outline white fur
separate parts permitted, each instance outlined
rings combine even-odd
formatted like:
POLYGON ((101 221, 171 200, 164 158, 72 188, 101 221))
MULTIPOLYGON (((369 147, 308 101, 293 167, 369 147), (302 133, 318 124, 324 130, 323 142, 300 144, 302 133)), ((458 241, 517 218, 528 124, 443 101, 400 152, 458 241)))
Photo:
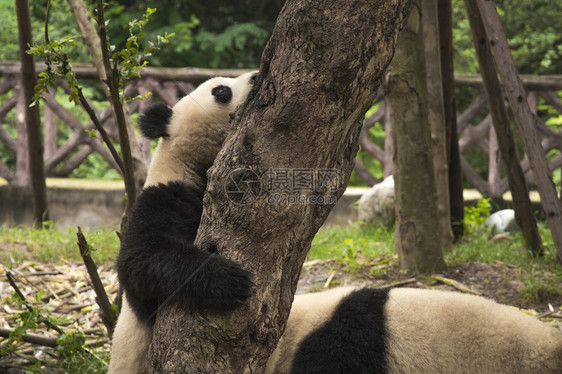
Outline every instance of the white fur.
POLYGON ((213 78, 203 83, 195 90, 180 100, 173 108, 173 112, 168 131, 169 136, 161 138, 152 158, 147 177, 145 187, 171 181, 181 181, 195 184, 198 188, 202 186, 202 179, 193 171, 198 169, 197 165, 212 163, 221 147, 229 127, 229 113, 234 112, 237 106, 244 101, 251 88, 248 82, 254 72, 244 74, 237 78, 225 78, 221 77, 213 78), (218 85, 229 86, 232 91, 232 100, 227 104, 217 104, 211 94, 211 90, 218 85))
MULTIPOLYGON (((500 374, 527 373, 531 374, 550 373, 562 373, 562 333, 528 315, 485 298, 453 292, 416 289, 398 288, 390 291, 388 300, 385 305, 387 340, 389 374, 472 373, 500 374)), ((289 372, 294 354, 300 342, 331 316, 340 300, 354 289, 346 288, 315 294, 296 296, 294 300, 286 329, 266 367, 266 374, 280 374, 289 372)))
MULTIPOLYGON (((174 106, 171 120, 167 128, 169 136, 161 138, 152 158, 144 187, 172 181, 181 181, 199 188, 205 188, 202 178, 193 170, 198 170, 198 165, 211 165, 223 143, 229 128, 229 116, 246 98, 251 88, 250 77, 257 72, 250 72, 235 78, 213 78, 203 83, 194 91, 182 99, 174 106), (232 91, 232 100, 226 104, 217 104, 210 90, 220 85, 229 86, 232 91)), ((148 349, 152 336, 152 329, 139 322, 126 300, 126 293, 123 291, 123 304, 113 336, 110 364, 108 374, 143 374, 148 372, 148 349)))
POLYGON ((388 358, 391 373, 503 373, 507 374, 520 373, 562 373, 562 333, 532 317, 510 307, 496 303, 486 298, 454 292, 399 288, 391 291, 385 310, 387 317, 387 331, 391 332, 388 343, 392 356, 388 358))
POLYGON ((143 374, 149 372, 147 359, 148 353, 148 348, 151 341, 152 331, 139 321, 129 305, 124 292, 122 300, 122 306, 118 321, 113 335, 111 353, 111 358, 108 373, 123 374, 143 374))

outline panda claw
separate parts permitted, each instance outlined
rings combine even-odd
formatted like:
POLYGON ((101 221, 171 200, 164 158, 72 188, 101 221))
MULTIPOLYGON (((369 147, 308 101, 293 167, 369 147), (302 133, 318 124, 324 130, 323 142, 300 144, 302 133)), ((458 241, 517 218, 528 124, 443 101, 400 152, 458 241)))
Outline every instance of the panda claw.
POLYGON ((234 309, 242 305, 252 294, 252 288, 251 273, 243 269, 236 263, 216 255, 212 255, 216 261, 210 261, 205 269, 202 269, 201 274, 205 274, 203 278, 195 279, 191 283, 189 292, 192 296, 192 300, 189 304, 207 309, 234 309))

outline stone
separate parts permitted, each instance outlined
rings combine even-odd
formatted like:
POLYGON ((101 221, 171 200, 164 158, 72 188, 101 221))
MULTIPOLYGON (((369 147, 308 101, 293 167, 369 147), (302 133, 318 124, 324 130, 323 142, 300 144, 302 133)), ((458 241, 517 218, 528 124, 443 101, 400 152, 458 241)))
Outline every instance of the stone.
POLYGON ((491 215, 486 219, 485 224, 486 227, 493 227, 493 234, 506 233, 513 233, 521 230, 520 229, 515 220, 515 213, 513 209, 505 209, 496 212, 491 215))
POLYGON ((381 222, 385 227, 390 227, 394 224, 395 218, 395 200, 394 181, 392 176, 387 176, 382 182, 375 185, 360 198, 358 208, 358 220, 369 223, 381 222))

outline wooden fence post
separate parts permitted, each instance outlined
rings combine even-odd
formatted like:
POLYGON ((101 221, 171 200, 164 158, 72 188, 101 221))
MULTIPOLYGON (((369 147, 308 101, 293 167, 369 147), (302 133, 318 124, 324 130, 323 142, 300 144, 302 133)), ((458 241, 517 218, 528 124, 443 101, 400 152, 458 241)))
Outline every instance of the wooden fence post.
MULTIPOLYGON (((486 36, 483 42, 488 41, 493 59, 501 79, 516 122, 518 126, 528 159, 536 180, 537 187, 557 251, 559 261, 562 263, 562 202, 558 199, 556 191, 544 152, 537 131, 537 123, 536 118, 531 111, 523 85, 516 68, 495 6, 495 2, 491 1, 477 0, 478 7, 486 36)), ((470 1, 465 1, 466 5, 470 1)))

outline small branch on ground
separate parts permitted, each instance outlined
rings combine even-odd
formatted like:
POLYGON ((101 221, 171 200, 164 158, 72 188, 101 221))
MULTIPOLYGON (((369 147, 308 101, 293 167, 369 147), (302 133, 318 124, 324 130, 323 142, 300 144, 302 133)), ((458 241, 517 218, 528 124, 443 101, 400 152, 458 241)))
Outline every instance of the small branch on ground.
MULTIPOLYGON (((57 346, 57 338, 53 337, 49 337, 42 335, 31 333, 27 333, 22 336, 22 341, 28 343, 36 345, 40 345, 44 346, 53 347, 53 348, 57 346)), ((9 338, 10 334, 14 331, 14 329, 8 328, 0 328, 0 337, 5 338, 9 338)))
MULTIPOLYGON (((19 297, 24 303, 25 307, 31 312, 34 310, 31 303, 27 300, 19 288, 16 283, 13 275, 8 271, 6 271, 6 275, 9 282, 12 287, 15 291, 19 297)), ((44 320, 45 325, 49 328, 57 332, 58 334, 62 335, 64 334, 63 330, 58 327, 47 320, 44 320)))
POLYGON ((432 278, 437 281, 451 286, 459 290, 459 291, 479 296, 483 295, 479 292, 455 280, 447 278, 437 275, 433 275, 432 278))
POLYGON ((378 289, 387 289, 389 290, 393 288, 400 287, 414 283, 418 282, 416 278, 410 278, 408 279, 394 282, 390 284, 379 287, 375 287, 378 289))

